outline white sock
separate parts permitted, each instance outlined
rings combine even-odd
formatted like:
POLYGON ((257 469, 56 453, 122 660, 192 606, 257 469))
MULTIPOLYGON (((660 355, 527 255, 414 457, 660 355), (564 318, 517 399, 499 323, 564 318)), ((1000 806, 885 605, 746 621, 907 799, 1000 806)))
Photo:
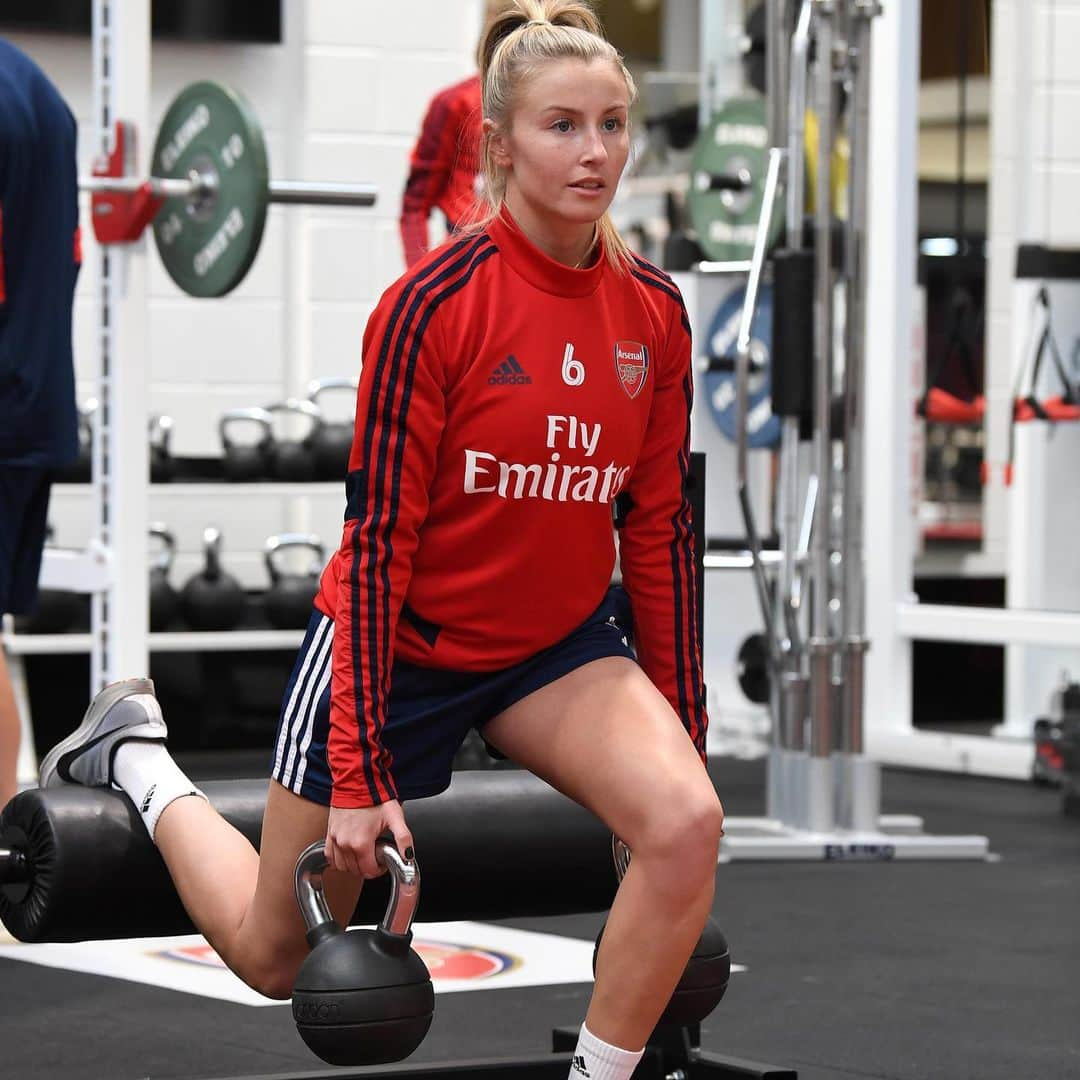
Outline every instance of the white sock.
POLYGON ((117 748, 113 764, 114 781, 132 800, 153 841, 157 823, 162 813, 169 804, 179 798, 191 795, 204 796, 178 767, 163 743, 132 740, 123 743, 117 748))
POLYGON ((643 1055, 644 1049, 636 1051, 626 1051, 596 1038, 583 1023, 573 1058, 568 1080, 629 1080, 643 1055))

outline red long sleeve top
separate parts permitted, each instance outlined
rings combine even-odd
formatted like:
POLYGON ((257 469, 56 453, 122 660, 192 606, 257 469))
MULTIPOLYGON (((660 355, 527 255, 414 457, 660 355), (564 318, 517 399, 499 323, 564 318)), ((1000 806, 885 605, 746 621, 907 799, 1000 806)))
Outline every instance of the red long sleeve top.
POLYGON ((366 326, 342 543, 323 573, 317 607, 334 620, 329 749, 334 807, 367 807, 396 797, 392 758, 381 742, 394 656, 422 666, 479 672, 509 667, 560 641, 598 606, 610 582, 616 556, 611 502, 623 491, 632 503, 619 538, 622 579, 631 601, 638 661, 681 718, 700 754, 704 755, 706 723, 697 622, 691 508, 685 496, 692 387, 690 328, 680 294, 670 278, 640 258, 625 276, 615 273, 603 258, 587 269, 569 269, 535 248, 505 211, 484 232, 445 244, 387 290, 366 326))
POLYGON ((418 140, 412 153, 399 222, 406 264, 410 268, 429 250, 428 221, 433 208, 441 210, 451 226, 459 226, 472 214, 477 198, 477 178, 480 170, 481 100, 481 82, 477 74, 439 92, 429 105, 418 140))

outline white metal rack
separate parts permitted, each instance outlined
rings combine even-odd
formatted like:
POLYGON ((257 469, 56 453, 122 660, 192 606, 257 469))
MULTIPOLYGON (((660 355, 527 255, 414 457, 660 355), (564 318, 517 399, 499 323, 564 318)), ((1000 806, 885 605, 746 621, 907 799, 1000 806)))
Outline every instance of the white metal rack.
MULTIPOLYGON (((916 554, 913 484, 914 404, 923 387, 922 333, 914 300, 916 160, 911 96, 904 85, 918 66, 918 5, 889 4, 875 28, 885 63, 875 65, 875 102, 871 130, 875 195, 871 205, 868 337, 877 343, 877 359, 868 372, 867 413, 877 444, 868 463, 867 518, 868 619, 874 644, 867 667, 868 749, 884 763, 1019 779, 1030 778, 1032 760, 1031 723, 1046 706, 1050 682, 1072 661, 1074 679, 1080 676, 1080 611, 1075 538, 1078 519, 1074 463, 1080 446, 1080 425, 1020 424, 1016 433, 1016 457, 1011 486, 1004 479, 1016 369, 1030 348, 1031 301, 1042 280, 1016 277, 1017 241, 1045 234, 1016 207, 1044 207, 1042 179, 1053 174, 1049 163, 1019 144, 1011 182, 993 189, 990 219, 1008 223, 988 245, 988 308, 985 442, 989 476, 983 491, 984 550, 954 558, 916 554), (1003 645, 1006 650, 1005 721, 992 737, 921 731, 913 727, 911 653, 914 640, 951 641, 1003 645), (1008 607, 990 608, 919 603, 913 594, 913 569, 1005 577, 1008 607)), ((1012 79, 995 74, 994 84, 1024 112, 1034 85, 1042 96, 1043 84, 1028 82, 1032 29, 1021 20, 1001 54, 1019 57, 1012 79)), ((1067 351, 1079 330, 1076 281, 1061 282, 1048 275, 1058 338, 1067 351)))
MULTIPOLYGON (((52 586, 73 588, 91 594, 91 625, 89 633, 33 635, 15 633, 10 620, 4 622, 0 642, 9 658, 23 729, 18 774, 22 784, 36 780, 33 734, 22 657, 50 653, 89 653, 91 661, 90 694, 114 679, 148 672, 150 652, 286 649, 299 645, 304 631, 149 632, 148 557, 146 534, 152 491, 201 500, 254 492, 265 498, 338 493, 342 484, 148 483, 149 456, 145 424, 149 409, 149 373, 142 359, 149 353, 147 235, 134 243, 100 248, 95 345, 100 361, 94 392, 100 403, 93 429, 93 482, 87 485, 61 484, 53 490, 69 499, 84 495, 91 502, 91 533, 86 554, 97 557, 94 572, 57 579, 52 558, 45 565, 45 581, 52 586)), ((129 122, 137 135, 124 168, 129 175, 147 175, 150 144, 150 0, 94 0, 92 44, 93 122, 95 147, 103 156, 111 152, 115 122, 120 119, 129 122)))

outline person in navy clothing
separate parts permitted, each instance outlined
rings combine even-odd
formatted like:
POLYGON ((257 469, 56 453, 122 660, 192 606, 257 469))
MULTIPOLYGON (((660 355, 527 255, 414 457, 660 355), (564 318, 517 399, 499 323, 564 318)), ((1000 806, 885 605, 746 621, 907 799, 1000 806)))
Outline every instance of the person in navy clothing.
MULTIPOLYGON (((0 38, 0 419, 0 613, 30 613, 36 604, 38 576, 45 537, 51 472, 76 458, 78 442, 71 331, 73 295, 80 262, 75 117, 53 84, 30 57, 0 38)), ((0 651, 0 807, 15 794, 19 723, 8 670, 0 651)))

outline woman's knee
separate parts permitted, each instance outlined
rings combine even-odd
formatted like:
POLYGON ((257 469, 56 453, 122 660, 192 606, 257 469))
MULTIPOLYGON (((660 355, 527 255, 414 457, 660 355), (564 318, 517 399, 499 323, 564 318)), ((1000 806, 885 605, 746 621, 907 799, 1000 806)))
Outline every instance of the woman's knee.
POLYGON ((268 947, 262 943, 250 944, 235 956, 228 958, 230 967, 250 988, 266 997, 276 1000, 286 1000, 291 997, 298 971, 308 951, 306 944, 301 948, 285 946, 268 947))
POLYGON ((668 794, 655 797, 636 843, 631 845, 635 856, 639 855, 672 868, 674 881, 681 880, 694 887, 714 874, 723 827, 723 808, 710 782, 682 788, 668 794))

